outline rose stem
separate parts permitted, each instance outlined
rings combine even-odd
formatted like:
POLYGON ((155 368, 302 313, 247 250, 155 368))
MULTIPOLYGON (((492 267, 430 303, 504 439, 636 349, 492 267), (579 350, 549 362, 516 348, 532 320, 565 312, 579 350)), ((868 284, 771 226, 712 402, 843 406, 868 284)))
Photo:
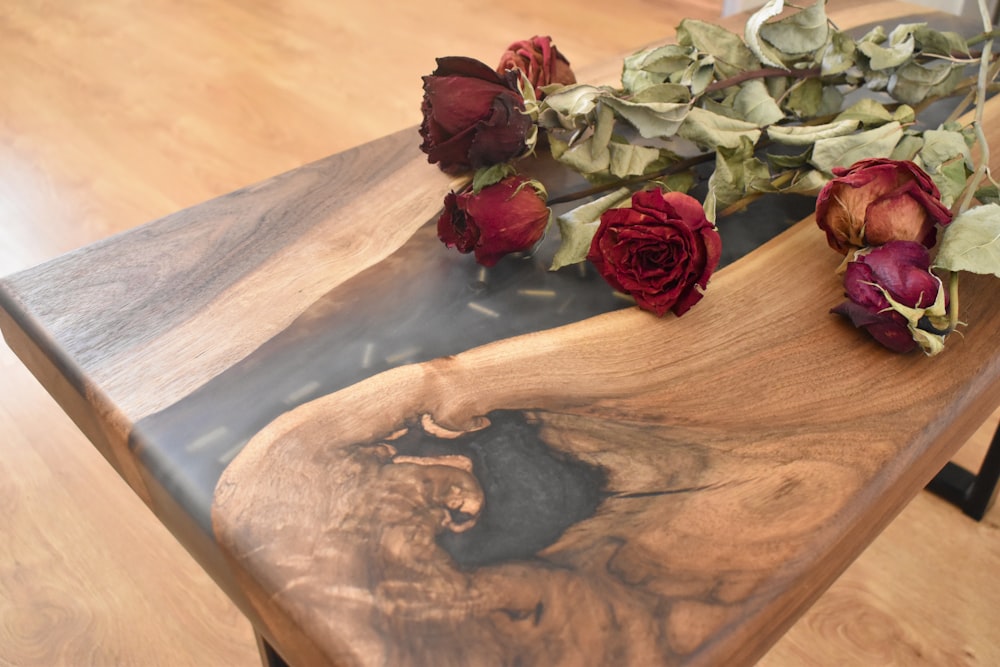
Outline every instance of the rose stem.
POLYGON ((958 323, 959 315, 959 271, 951 271, 949 278, 949 314, 950 330, 954 331, 958 323))
POLYGON ((625 179, 618 180, 612 183, 604 184, 551 198, 546 202, 550 206, 570 202, 624 186, 651 181, 664 176, 679 172, 711 160, 715 159, 715 153, 706 153, 678 161, 658 172, 646 175, 641 175, 625 179))

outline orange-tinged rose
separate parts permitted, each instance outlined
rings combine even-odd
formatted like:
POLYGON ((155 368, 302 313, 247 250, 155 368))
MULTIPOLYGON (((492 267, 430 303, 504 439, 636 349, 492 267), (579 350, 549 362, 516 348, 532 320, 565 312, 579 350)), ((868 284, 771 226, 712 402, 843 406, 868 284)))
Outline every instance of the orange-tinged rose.
POLYGON ((825 231, 830 247, 845 255, 852 249, 882 245, 891 241, 915 241, 930 249, 936 243, 937 225, 947 225, 952 219, 951 212, 941 203, 939 190, 928 175, 913 162, 878 158, 858 161, 848 169, 838 168, 833 171, 835 177, 824 186, 817 199, 816 220, 819 227, 825 231))
POLYGON ((511 69, 520 69, 535 88, 556 84, 568 85, 577 82, 568 61, 559 51, 548 36, 535 36, 528 40, 524 40, 511 44, 501 58, 497 71, 500 75, 511 69))

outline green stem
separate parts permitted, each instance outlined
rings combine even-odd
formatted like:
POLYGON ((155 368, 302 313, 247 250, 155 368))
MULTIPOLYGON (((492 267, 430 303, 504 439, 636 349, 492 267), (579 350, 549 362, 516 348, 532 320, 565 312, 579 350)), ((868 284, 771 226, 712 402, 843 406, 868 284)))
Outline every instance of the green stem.
POLYGON ((954 331, 959 321, 959 272, 951 270, 949 278, 949 330, 954 331))

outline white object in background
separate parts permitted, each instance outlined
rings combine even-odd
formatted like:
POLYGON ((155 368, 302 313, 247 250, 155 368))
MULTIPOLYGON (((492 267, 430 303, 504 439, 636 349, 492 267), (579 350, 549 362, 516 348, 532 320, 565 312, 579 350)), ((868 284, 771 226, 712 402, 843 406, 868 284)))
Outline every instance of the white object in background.
MULTIPOLYGON (((963 12, 965 0, 908 0, 909 2, 956 15, 961 15, 963 12)), ((766 0, 723 0, 722 11, 722 16, 727 16, 741 12, 754 9, 765 4, 766 0)))

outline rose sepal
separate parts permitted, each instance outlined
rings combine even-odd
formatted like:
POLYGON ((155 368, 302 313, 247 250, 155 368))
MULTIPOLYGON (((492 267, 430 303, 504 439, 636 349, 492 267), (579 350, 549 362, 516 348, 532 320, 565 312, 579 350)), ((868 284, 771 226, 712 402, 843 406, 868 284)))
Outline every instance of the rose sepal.
POLYGON ((887 310, 892 310, 898 313, 906 319, 908 329, 913 339, 921 348, 927 356, 934 356, 943 351, 946 337, 951 330, 950 320, 946 305, 946 295, 943 283, 938 276, 932 276, 938 281, 938 291, 933 304, 927 308, 909 307, 893 298, 891 294, 882 286, 876 283, 865 282, 879 290, 890 306, 887 310), (921 327, 923 320, 936 330, 933 332, 921 327), (945 333, 935 333, 941 330, 945 333))

